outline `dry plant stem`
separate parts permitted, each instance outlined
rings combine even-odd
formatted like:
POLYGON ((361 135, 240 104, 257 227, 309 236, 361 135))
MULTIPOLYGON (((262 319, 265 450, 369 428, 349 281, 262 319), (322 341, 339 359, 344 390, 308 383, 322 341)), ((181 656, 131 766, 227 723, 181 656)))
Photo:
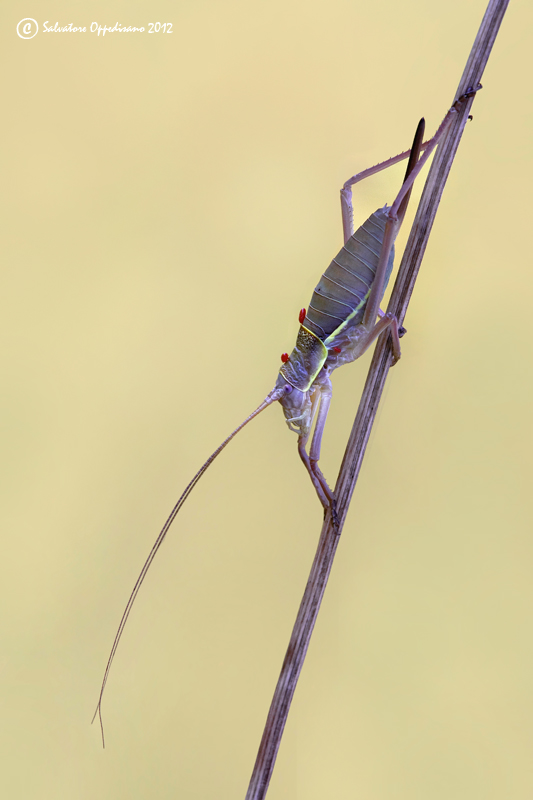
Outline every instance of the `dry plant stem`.
MULTIPOLYGON (((366 446, 389 369, 392 362, 390 337, 388 330, 379 338, 336 485, 338 529, 333 524, 330 512, 326 514, 318 546, 269 712, 247 794, 245 800, 262 800, 266 795, 290 706, 305 657, 363 458, 366 446)), ((402 260, 388 309, 402 324, 442 194, 472 103, 473 97, 461 107, 435 154, 402 260)), ((508 4, 509 0, 490 0, 455 96, 454 100, 479 83, 508 4)))

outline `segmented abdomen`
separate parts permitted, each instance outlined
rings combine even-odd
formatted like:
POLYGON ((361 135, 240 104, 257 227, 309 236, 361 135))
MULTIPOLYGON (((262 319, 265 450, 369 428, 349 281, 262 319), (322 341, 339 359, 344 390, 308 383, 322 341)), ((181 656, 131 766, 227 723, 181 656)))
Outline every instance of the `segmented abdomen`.
MULTIPOLYGON (((387 206, 373 213, 346 243, 328 267, 314 291, 303 325, 323 341, 333 334, 348 321, 351 326, 359 323, 362 319, 368 295, 374 279, 384 236, 387 206)), ((388 263, 385 285, 386 286, 392 269, 394 254, 393 249, 388 263)))

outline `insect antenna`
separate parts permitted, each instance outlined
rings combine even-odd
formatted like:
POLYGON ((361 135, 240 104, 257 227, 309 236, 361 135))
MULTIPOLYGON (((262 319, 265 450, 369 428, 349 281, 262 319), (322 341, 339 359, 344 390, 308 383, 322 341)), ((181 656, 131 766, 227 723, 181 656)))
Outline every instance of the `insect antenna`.
POLYGON ((210 456, 194 476, 185 489, 173 508, 158 536, 144 564, 131 593, 121 618, 113 643, 102 682, 97 706, 91 722, 91 725, 98 714, 100 724, 103 748, 105 748, 105 741, 101 707, 104 692, 114 658, 123 632, 133 605, 148 571, 172 523, 193 489, 208 468, 219 454, 243 427, 265 409, 282 396, 284 390, 274 389, 267 397, 222 443, 210 456))

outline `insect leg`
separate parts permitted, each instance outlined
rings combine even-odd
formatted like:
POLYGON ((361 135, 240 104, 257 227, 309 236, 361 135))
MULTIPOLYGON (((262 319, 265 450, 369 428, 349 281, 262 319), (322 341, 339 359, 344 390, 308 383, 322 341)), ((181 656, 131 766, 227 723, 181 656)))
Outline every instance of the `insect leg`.
MULTIPOLYGON (((357 173, 346 181, 341 191, 341 205, 344 239, 345 244, 350 237, 354 233, 352 195, 351 187, 357 183, 403 160, 411 154, 411 150, 407 150, 372 167, 357 173)), ((421 144, 420 151, 425 151, 409 184, 397 199, 399 205, 438 142, 446 130, 451 120, 462 104, 473 96, 481 89, 483 85, 479 84, 475 87, 469 88, 453 105, 449 110, 433 138, 421 144)))
MULTIPOLYGON (((341 190, 341 206, 344 240, 344 244, 354 233, 353 215, 352 186, 357 183, 409 157, 411 153, 411 148, 374 166, 360 172, 356 174, 346 181, 341 190)), ((429 145, 432 140, 421 144, 420 150, 424 150, 429 145)))
POLYGON ((416 131, 403 184, 396 198, 387 213, 388 219, 385 228, 384 237, 377 267, 376 274, 365 310, 363 324, 367 329, 374 324, 382 297, 386 271, 390 253, 395 238, 404 217, 414 181, 437 145, 442 138, 463 103, 472 98, 482 87, 479 83, 476 88, 468 89, 453 105, 447 113, 432 139, 423 145, 422 142, 425 122, 421 120, 416 131), (419 157, 423 148, 424 154, 419 157))
MULTIPOLYGON (((425 143, 420 149, 425 151, 423 155, 418 161, 414 169, 406 174, 405 180, 399 193, 389 211, 389 219, 402 221, 402 204, 405 198, 410 193, 412 185, 431 154, 447 130, 456 113, 460 110, 461 105, 473 97, 483 87, 479 82, 476 87, 469 88, 466 92, 457 99, 447 113, 432 139, 425 143)), ((405 206, 403 212, 405 214, 405 206)))
POLYGON ((300 436, 298 440, 298 452, 308 472, 314 487, 321 503, 325 509, 329 509, 331 506, 330 500, 326 495, 322 486, 317 476, 312 468, 309 457, 305 449, 306 442, 308 437, 304 437, 300 436))
POLYGON ((382 314, 380 320, 371 329, 366 331, 365 335, 358 339, 353 355, 353 360, 360 357, 383 331, 389 327, 392 339, 393 365, 397 363, 401 356, 401 351, 400 338, 406 332, 404 328, 400 328, 396 317, 389 312, 382 314))
POLYGON ((330 499, 330 502, 334 500, 334 495, 318 465, 320 457, 321 445, 323 433, 332 397, 332 385, 329 377, 321 378, 320 387, 320 405, 313 436, 309 454, 311 468, 318 479, 324 491, 330 499))
MULTIPOLYGON (((318 470, 318 475, 313 466, 309 456, 305 448, 309 437, 309 428, 305 434, 300 434, 298 438, 298 452, 307 470, 320 501, 325 509, 330 509, 334 496, 320 470, 318 470)), ((318 408, 322 406, 321 390, 322 386, 317 386, 313 398, 313 406, 311 416, 311 420, 313 420, 318 408)))

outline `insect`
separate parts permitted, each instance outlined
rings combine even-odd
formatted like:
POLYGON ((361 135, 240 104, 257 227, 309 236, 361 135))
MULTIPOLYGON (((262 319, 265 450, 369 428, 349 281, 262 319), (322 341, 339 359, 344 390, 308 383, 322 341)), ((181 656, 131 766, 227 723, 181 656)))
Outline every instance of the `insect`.
POLYGON ((280 401, 289 428, 298 434, 298 451, 324 509, 331 512, 335 524, 335 497, 318 465, 324 428, 332 396, 331 374, 335 369, 360 357, 382 332, 389 330, 391 335, 393 364, 401 357, 400 338, 404 332, 392 314, 381 311, 379 307, 393 267, 394 242, 403 221, 414 181, 443 135, 462 104, 483 87, 479 84, 460 97, 448 111, 432 139, 423 143, 424 119, 419 122, 411 149, 355 175, 346 181, 341 191, 341 203, 344 245, 323 274, 313 293, 308 309, 302 309, 299 316, 300 328, 292 354, 282 354, 282 363, 275 386, 265 399, 222 443, 211 455, 188 484, 166 521, 154 544, 134 586, 121 619, 108 660, 93 721, 98 713, 104 742, 101 708, 103 695, 113 660, 131 609, 146 575, 173 521, 196 484, 218 455, 243 427, 274 402, 280 401), (353 220, 352 185, 400 161, 409 158, 403 185, 392 205, 378 209, 354 232, 353 220), (308 454, 306 448, 313 423, 317 419, 308 454))

